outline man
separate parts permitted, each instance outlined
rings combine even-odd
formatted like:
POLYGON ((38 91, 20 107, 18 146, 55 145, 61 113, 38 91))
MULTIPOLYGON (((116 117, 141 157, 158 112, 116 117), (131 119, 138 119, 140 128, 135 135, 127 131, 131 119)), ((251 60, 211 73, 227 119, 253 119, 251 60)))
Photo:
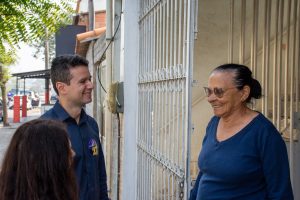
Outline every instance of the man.
POLYGON ((96 121, 85 112, 83 108, 86 104, 92 102, 92 95, 93 85, 88 67, 88 61, 85 59, 77 55, 64 55, 56 58, 52 61, 51 70, 51 79, 54 89, 58 95, 58 99, 53 108, 46 112, 41 118, 55 119, 64 122, 67 126, 72 147, 76 154, 74 160, 74 166, 77 178, 79 189, 80 200, 108 200, 106 177, 106 173, 103 153, 99 138, 99 129, 96 121))

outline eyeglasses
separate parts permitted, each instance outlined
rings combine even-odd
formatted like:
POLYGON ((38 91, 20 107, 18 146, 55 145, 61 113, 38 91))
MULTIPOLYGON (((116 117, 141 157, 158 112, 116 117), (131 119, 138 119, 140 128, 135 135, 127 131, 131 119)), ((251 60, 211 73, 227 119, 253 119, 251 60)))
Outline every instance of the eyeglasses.
POLYGON ((236 88, 236 87, 229 88, 225 89, 221 88, 214 88, 212 89, 208 87, 203 87, 206 95, 208 97, 213 93, 214 93, 216 97, 221 98, 223 97, 224 93, 228 90, 236 88))

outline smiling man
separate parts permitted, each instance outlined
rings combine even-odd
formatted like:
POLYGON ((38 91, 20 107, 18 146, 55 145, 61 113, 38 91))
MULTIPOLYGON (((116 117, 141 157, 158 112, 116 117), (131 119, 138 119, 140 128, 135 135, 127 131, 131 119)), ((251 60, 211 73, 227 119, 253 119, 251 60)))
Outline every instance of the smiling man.
POLYGON ((83 110, 84 106, 92 101, 92 95, 93 85, 88 67, 88 61, 84 58, 77 55, 64 55, 56 58, 52 61, 51 70, 51 79, 54 89, 58 95, 58 99, 53 108, 46 112, 41 118, 54 119, 61 121, 67 124, 68 132, 75 154, 74 161, 74 169, 76 173, 79 190, 80 200, 108 200, 105 165, 103 152, 99 138, 99 129, 96 121, 83 110))

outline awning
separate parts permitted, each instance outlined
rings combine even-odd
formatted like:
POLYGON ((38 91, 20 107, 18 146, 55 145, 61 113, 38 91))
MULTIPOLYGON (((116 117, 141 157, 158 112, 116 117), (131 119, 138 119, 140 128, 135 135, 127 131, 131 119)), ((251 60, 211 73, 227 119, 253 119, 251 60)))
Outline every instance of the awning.
POLYGON ((34 78, 39 79, 37 78, 46 79, 50 79, 50 69, 46 69, 48 70, 31 71, 29 72, 15 73, 11 75, 20 79, 29 79, 34 78))

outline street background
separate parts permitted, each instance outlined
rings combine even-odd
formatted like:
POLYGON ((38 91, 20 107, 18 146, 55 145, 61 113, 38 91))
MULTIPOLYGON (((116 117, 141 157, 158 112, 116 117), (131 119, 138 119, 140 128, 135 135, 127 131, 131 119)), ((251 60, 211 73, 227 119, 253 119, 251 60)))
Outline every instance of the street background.
POLYGON ((13 110, 8 109, 8 119, 10 126, 6 127, 3 127, 3 124, 4 123, 0 122, 0 166, 2 165, 2 161, 5 153, 10 141, 13 134, 18 127, 25 122, 29 121, 30 120, 38 118, 41 114, 41 109, 42 108, 38 107, 27 111, 27 117, 21 117, 20 123, 13 123, 13 110))

